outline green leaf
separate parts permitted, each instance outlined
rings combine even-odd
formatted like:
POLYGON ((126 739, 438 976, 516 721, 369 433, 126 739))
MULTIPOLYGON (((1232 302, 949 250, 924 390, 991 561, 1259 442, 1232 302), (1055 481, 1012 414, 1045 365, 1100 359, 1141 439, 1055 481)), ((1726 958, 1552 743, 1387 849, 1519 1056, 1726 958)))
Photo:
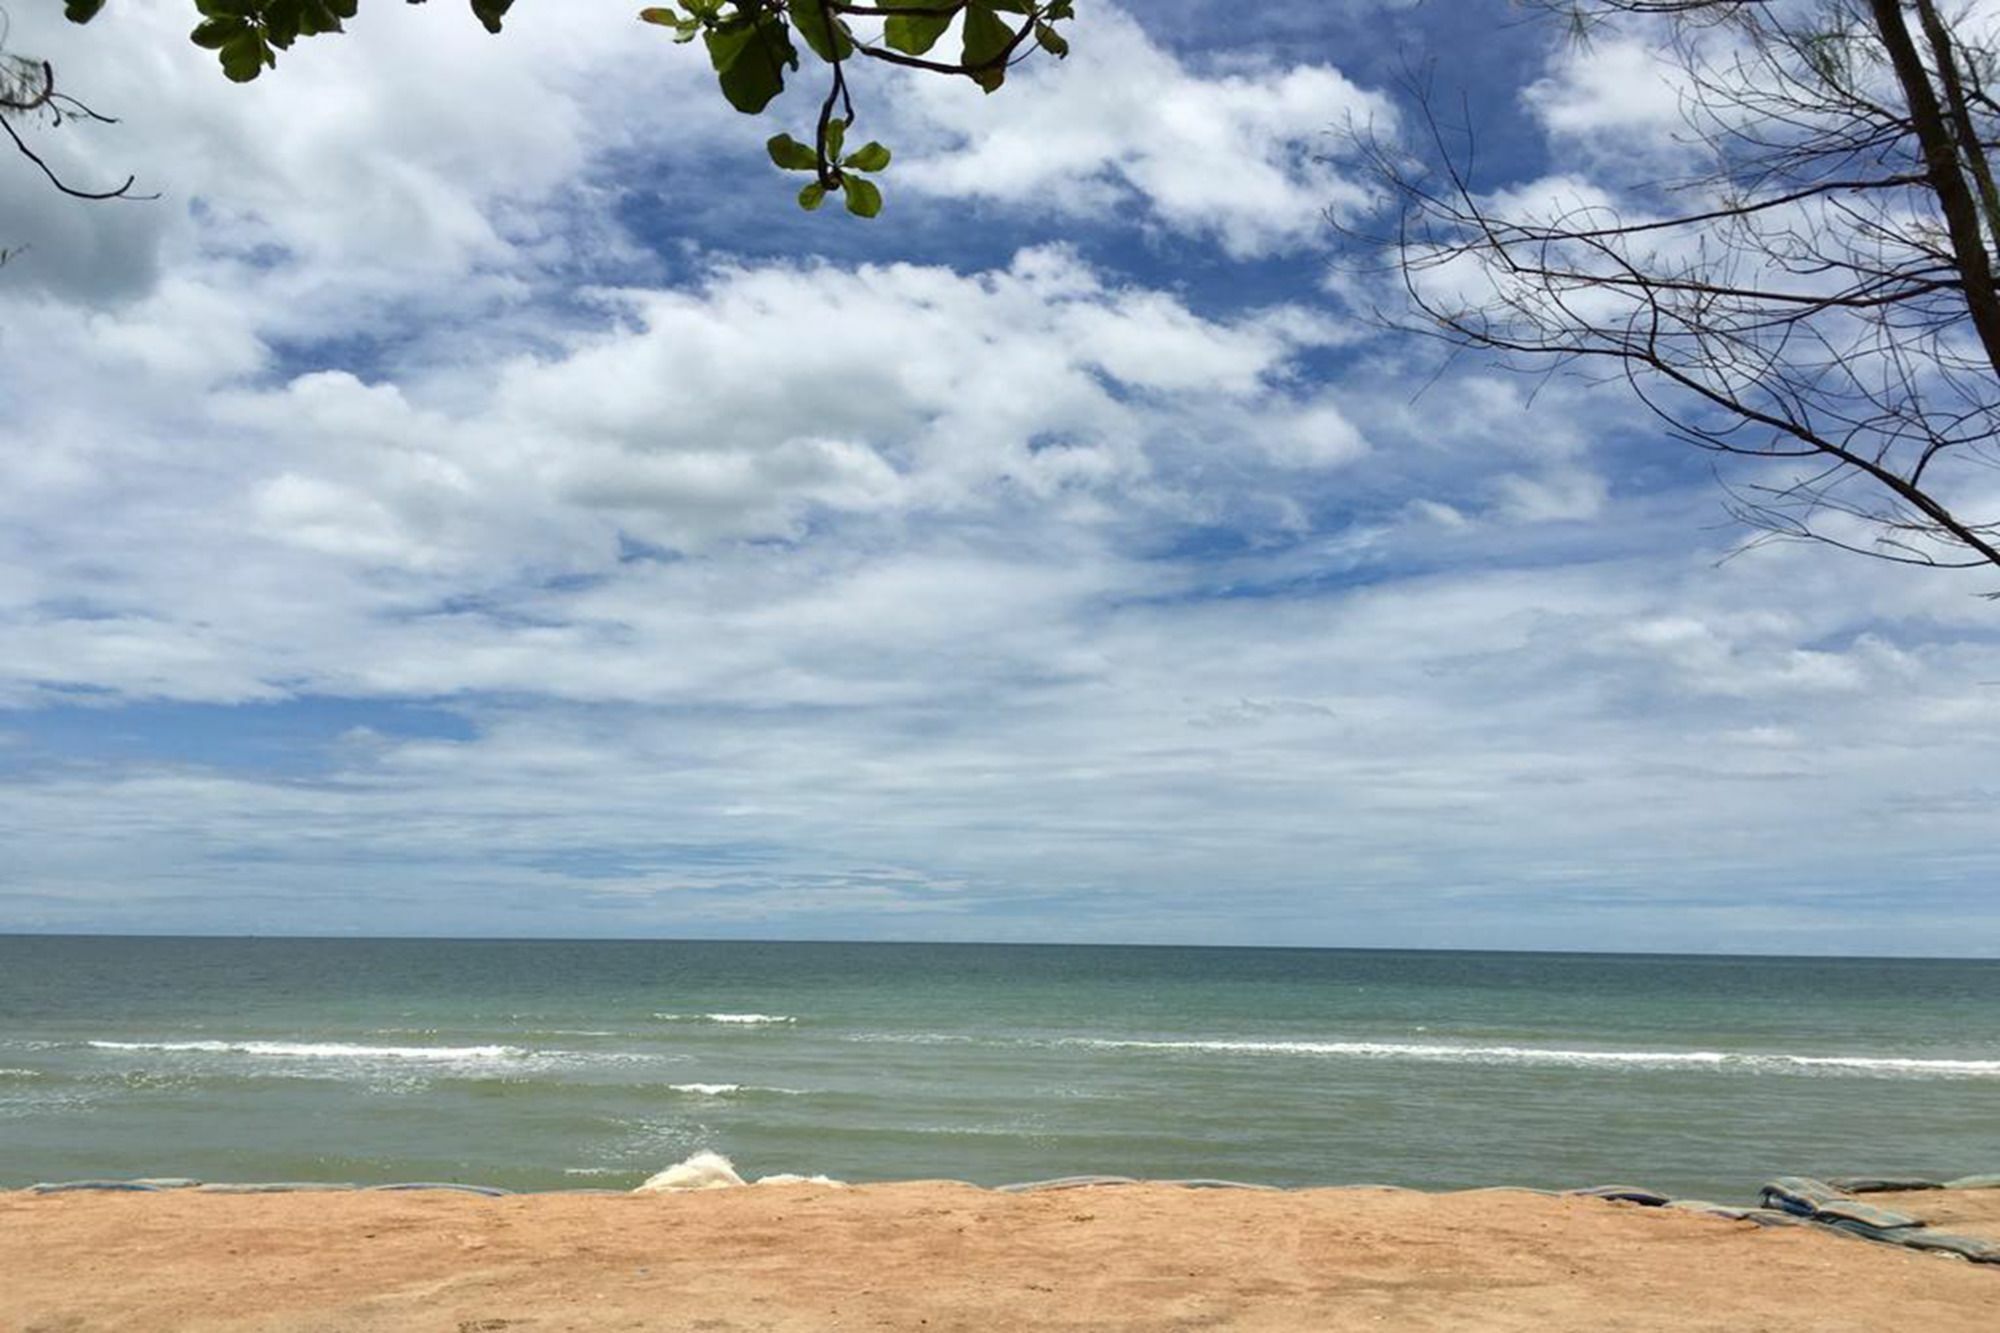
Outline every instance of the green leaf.
POLYGON ((798 194, 798 202, 805 211, 815 211, 823 204, 827 191, 824 185, 815 180, 804 186, 798 194))
POLYGON ((891 158, 891 151, 879 142, 871 141, 845 159, 841 164, 845 168, 868 172, 880 172, 889 165, 891 158))
POLYGON ((999 63, 1015 36, 1015 31, 999 18, 986 0, 974 0, 965 11, 962 63, 973 71, 972 78, 989 94, 999 87, 1005 78, 1005 64, 999 63))
POLYGON ((748 114, 759 114, 783 91, 783 74, 778 66, 755 58, 738 62, 718 78, 725 98, 739 111, 748 114))
POLYGON ((501 33, 503 18, 511 7, 513 0, 471 0, 472 11, 489 33, 501 33))
POLYGON ((718 74, 727 74, 757 39, 757 28, 748 20, 733 20, 707 30, 704 34, 704 41, 710 55, 712 66, 718 74))
POLYGON ((882 206, 882 197, 879 189, 875 184, 860 176, 844 176, 841 185, 847 210, 856 216, 872 218, 878 215, 882 206))
POLYGON ((210 50, 216 50, 245 30, 245 20, 231 18, 207 19, 193 30, 190 38, 197 46, 210 50))
POLYGON ((793 27, 816 54, 829 63, 846 59, 853 53, 853 42, 844 24, 835 20, 829 24, 827 10, 820 0, 786 0, 793 27))
POLYGON ((670 7, 649 7, 640 11, 639 17, 642 21, 672 29, 676 43, 690 43, 702 26, 698 17, 693 16, 695 6, 689 3, 690 16, 684 17, 670 7))
POLYGON ((782 169, 818 171, 818 156, 813 148, 797 141, 785 132, 770 138, 767 142, 767 151, 774 164, 782 169))
MULTIPOLYGON (((889 47, 905 54, 922 55, 929 51, 950 27, 951 15, 900 15, 889 17, 885 22, 884 39, 889 47)), ((887 8, 904 8, 915 6, 943 9, 951 0, 902 0, 890 0, 887 8)))
POLYGON ((248 82, 256 79, 270 59, 262 34, 246 26, 244 30, 229 38, 218 50, 218 55, 225 77, 234 82, 248 82))
POLYGON ((343 30, 342 16, 329 0, 304 0, 301 9, 299 29, 303 35, 316 35, 343 30))
POLYGON ((1069 45, 1066 39, 1047 23, 1037 22, 1035 26, 1035 37, 1038 44, 1045 50, 1059 58, 1065 58, 1069 53, 1069 45))
POLYGON ((301 13, 298 4, 270 6, 264 16, 264 36, 271 45, 281 49, 289 48, 299 33, 301 13))
POLYGON ((71 22, 80 24, 90 22, 101 10, 105 0, 67 0, 65 7, 65 16, 71 22))
POLYGON ((847 121, 839 118, 830 118, 827 124, 825 138, 829 157, 836 158, 843 152, 845 132, 847 128, 847 121))
POLYGON ((752 24, 726 25, 708 30, 705 35, 725 98, 739 111, 749 114, 760 113, 783 89, 785 67, 796 68, 799 61, 782 20, 768 14, 752 24))

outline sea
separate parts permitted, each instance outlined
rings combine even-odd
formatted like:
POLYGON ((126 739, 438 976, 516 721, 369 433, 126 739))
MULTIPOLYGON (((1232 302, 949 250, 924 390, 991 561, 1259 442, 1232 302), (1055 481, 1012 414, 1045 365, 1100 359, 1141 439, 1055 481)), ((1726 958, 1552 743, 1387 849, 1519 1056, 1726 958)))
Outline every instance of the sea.
POLYGON ((940 944, 0 936, 0 1188, 62 1179, 184 1176, 213 1181, 466 1182, 526 1190, 628 1187, 701 1149, 728 1154, 745 1174, 822 1174, 853 1182, 941 1177, 995 1185, 1083 1174, 1233 1180, 1282 1186, 1382 1183, 1433 1189, 1630 1184, 1718 1200, 1746 1200, 1772 1174, 1896 1174, 1944 1179, 2000 1169, 2000 961, 940 944))

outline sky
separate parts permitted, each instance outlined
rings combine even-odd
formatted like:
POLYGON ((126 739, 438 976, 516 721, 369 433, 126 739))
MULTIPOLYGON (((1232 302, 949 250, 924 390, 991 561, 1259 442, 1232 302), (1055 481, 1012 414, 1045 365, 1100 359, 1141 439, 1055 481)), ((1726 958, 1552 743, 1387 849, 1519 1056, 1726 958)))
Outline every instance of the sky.
POLYGON ((1708 461, 1667 440, 1616 386, 1520 375, 1393 330, 1372 312, 1394 296, 1354 237, 1375 204, 1349 130, 1406 133, 1413 71, 1476 123, 1488 189, 1617 188, 1669 152, 1673 91, 1631 34, 1576 46, 1501 0, 1079 3, 1071 60, 1027 68, 1000 91, 864 69, 855 134, 894 148, 879 220, 799 213, 761 143, 813 115, 804 93, 753 119, 729 110, 700 57, 610 0, 526 0, 493 38, 456 4, 368 5, 348 35, 303 43, 254 86, 230 86, 191 44, 188 4, 117 0, 85 31, 17 3, 9 43, 53 57, 67 87, 121 123, 62 125, 35 142, 82 185, 137 176, 157 201, 84 204, 36 187, 25 162, 0 161, 0 389, 0 931, 925 939, 1954 955, 2000 955, 1999 614, 1983 575, 1910 571, 1819 547, 1743 545, 1708 461))

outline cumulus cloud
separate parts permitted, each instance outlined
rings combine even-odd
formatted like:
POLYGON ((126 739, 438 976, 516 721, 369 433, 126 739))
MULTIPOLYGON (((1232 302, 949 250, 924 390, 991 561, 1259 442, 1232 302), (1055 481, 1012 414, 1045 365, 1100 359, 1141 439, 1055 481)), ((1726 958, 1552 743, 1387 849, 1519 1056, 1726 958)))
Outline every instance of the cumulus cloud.
MULTIPOLYGON (((1093 524, 1217 509, 1286 490, 1285 472, 1351 462, 1367 445, 1330 390, 1299 381, 1294 360, 1320 343, 1324 326, 1285 307, 1204 318, 1174 296, 1112 282, 1064 248, 1034 248, 1002 270, 970 274, 914 265, 720 264, 689 288, 603 290, 597 314, 485 368, 370 382, 347 370, 311 370, 267 387, 226 374, 239 357, 184 367, 154 356, 117 401, 89 405, 93 387, 119 375, 128 346, 170 336, 179 309, 155 296, 113 320, 58 321, 43 360, 19 369, 42 380, 38 404, 11 425, 9 520, 22 581, 8 599, 19 644, 11 692, 45 681, 192 698, 262 697, 276 680, 346 689, 367 678, 435 691, 551 687, 533 656, 496 645, 419 667, 376 652, 369 666, 312 659, 333 642, 373 640, 370 616, 425 614, 410 645, 418 657, 438 647, 420 628, 446 622, 453 598, 518 598, 547 578, 619 576, 635 553, 694 555, 746 540, 804 541, 824 521, 893 525, 945 521, 1093 524), (310 643, 294 632, 294 613, 268 603, 287 577, 318 588, 310 643), (1186 456, 1225 452, 1239 472, 1227 496, 1185 475, 1186 456), (118 645, 131 636, 182 646, 138 668, 118 645), (191 559, 222 567, 191 581, 191 559), (175 661, 189 669, 182 689, 169 683, 175 661)), ((551 611, 544 645, 593 637, 551 611)))
POLYGON ((1522 91, 1523 100, 1549 132, 1580 139, 1617 135, 1656 146, 1661 137, 1684 125, 1687 90, 1683 73, 1665 55, 1656 41, 1627 32, 1561 48, 1548 73, 1522 91))
MULTIPOLYGON (((559 16, 525 7, 500 41, 445 5, 367 14, 343 37, 304 42, 284 56, 281 69, 249 86, 228 85, 208 54, 187 42, 188 14, 176 6, 117 6, 83 29, 38 6, 14 15, 9 47, 53 60, 68 90, 121 120, 115 127, 74 121, 37 139, 58 169, 82 182, 116 181, 131 172, 161 199, 85 208, 38 190, 10 189, 0 204, 0 236, 30 249, 10 279, 97 302, 143 294, 169 263, 181 270, 192 255, 236 256, 312 283, 292 296, 349 306, 358 295, 377 300, 427 278, 504 284, 491 270, 535 234, 536 218, 621 131, 650 125, 641 84, 690 87, 700 72, 635 42, 629 12, 607 0, 583 0, 559 16)), ((332 311, 298 311, 303 326, 332 311)), ((588 240, 589 228, 570 228, 572 240, 588 240)))
POLYGON ((1003 116, 973 88, 934 80, 911 81, 906 95, 915 104, 918 132, 927 131, 935 146, 909 160, 905 179, 924 191, 955 199, 983 199, 1088 218, 1105 218, 1136 203, 1168 230, 1214 240, 1235 257, 1264 255, 1307 247, 1324 236, 1326 210, 1350 214, 1367 200, 1367 187, 1339 165, 1345 130, 1358 123, 1391 121, 1391 103, 1324 63, 1271 64, 1255 69, 1205 74, 1192 69, 1126 14, 1107 5, 1093 9, 1068 61, 1044 63, 1016 78, 1003 116))

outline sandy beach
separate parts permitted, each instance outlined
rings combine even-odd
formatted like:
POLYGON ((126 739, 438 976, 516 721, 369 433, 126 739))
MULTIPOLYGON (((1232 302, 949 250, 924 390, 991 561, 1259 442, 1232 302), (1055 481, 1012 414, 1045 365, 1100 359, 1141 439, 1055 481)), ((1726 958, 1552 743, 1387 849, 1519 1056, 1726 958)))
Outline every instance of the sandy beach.
MULTIPOLYGON (((2000 1324, 2000 1271, 1798 1227, 1774 1227, 1602 1201, 1490 1190, 1439 1196, 1398 1190, 1198 1191, 1151 1185, 1011 1195, 950 1183, 921 1182, 846 1188, 794 1185, 648 1197, 348 1193, 232 1196, 191 1193, 0 1195, 0 1331, 22 1333, 104 1329, 385 1331, 768 1330, 1230 1329, 1283 1331, 1378 1326, 1403 1329, 1579 1330, 1604 1328, 1989 1330, 2000 1324)), ((1990 1191, 1950 1198, 1954 1229, 2000 1229, 2000 1198, 1990 1191)))

